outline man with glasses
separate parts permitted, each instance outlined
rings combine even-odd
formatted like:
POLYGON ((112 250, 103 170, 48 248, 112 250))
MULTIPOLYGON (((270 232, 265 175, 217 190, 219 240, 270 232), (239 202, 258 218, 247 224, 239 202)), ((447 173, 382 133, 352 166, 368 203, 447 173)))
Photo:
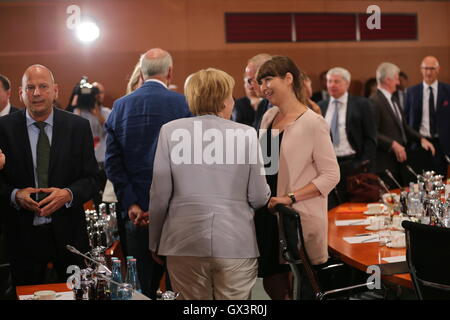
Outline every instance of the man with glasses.
POLYGON ((247 65, 245 69, 245 76, 247 80, 248 88, 250 94, 261 98, 261 100, 257 106, 255 112, 255 116, 252 126, 257 130, 259 129, 263 115, 272 105, 264 97, 262 93, 256 80, 257 71, 262 64, 271 59, 271 55, 263 53, 255 56, 249 59, 247 65))
POLYGON ((47 275, 47 264, 52 262, 59 283, 67 280, 66 270, 69 265, 84 266, 83 259, 69 252, 65 246, 69 244, 86 253, 89 246, 83 204, 92 198, 96 189, 98 170, 94 154, 92 134, 87 120, 56 108, 54 103, 58 96, 58 86, 55 82, 51 71, 43 65, 31 65, 24 73, 19 93, 25 109, 0 118, 0 147, 7 157, 5 166, 0 172, 0 194, 2 202, 2 214, 6 221, 6 239, 14 285, 29 285, 46 283, 51 281, 47 275))
POLYGON ((426 170, 433 170, 442 175, 446 176, 447 172, 447 164, 444 156, 450 156, 450 85, 437 80, 440 69, 439 62, 434 56, 426 56, 421 63, 421 72, 423 79, 422 83, 416 85, 407 90, 405 108, 405 112, 409 125, 433 144, 436 151, 434 156, 432 157, 417 146, 413 147, 412 165, 419 171, 426 170))

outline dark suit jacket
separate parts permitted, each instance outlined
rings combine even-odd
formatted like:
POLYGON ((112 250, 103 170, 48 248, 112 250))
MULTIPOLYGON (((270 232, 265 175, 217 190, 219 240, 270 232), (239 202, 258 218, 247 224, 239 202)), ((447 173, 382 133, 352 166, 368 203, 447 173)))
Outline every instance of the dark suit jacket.
MULTIPOLYGON (((349 94, 348 97, 346 119, 346 133, 350 144, 356 152, 357 161, 360 163, 369 159, 369 170, 374 172, 375 168, 376 140, 377 140, 376 133, 376 129, 369 100, 362 97, 353 96, 349 94)), ((325 118, 329 103, 329 100, 318 102, 324 116, 325 118)))
POLYGON ((14 107, 14 106, 11 105, 10 111, 9 114, 19 111, 19 109, 14 107))
POLYGON ((235 102, 232 116, 232 120, 236 122, 252 126, 255 119, 255 116, 256 112, 253 108, 248 97, 244 97, 237 99, 235 102))
POLYGON ((184 95, 166 89, 163 85, 156 82, 145 82, 139 89, 115 101, 112 111, 105 125, 107 133, 107 143, 105 159, 105 170, 108 178, 113 184, 118 199, 127 217, 128 208, 133 204, 138 204, 142 210, 147 211, 149 206, 149 194, 153 172, 153 163, 160 129, 162 125, 173 120, 191 116, 184 95))
MULTIPOLYGON (((98 169, 94 154, 92 133, 88 121, 80 117, 58 109, 54 108, 54 119, 49 168, 49 187, 69 188, 73 195, 72 207, 68 208, 64 206, 52 214, 52 222, 55 240, 58 248, 69 244, 78 248, 82 253, 88 249, 88 242, 83 204, 92 198, 97 187, 96 180, 98 169)), ((5 167, 0 173, 0 181, 2 185, 0 195, 6 208, 0 212, 6 219, 6 233, 12 261, 24 255, 29 255, 33 240, 31 231, 34 213, 22 209, 18 211, 10 205, 10 196, 14 188, 20 189, 35 186, 34 172, 31 149, 26 124, 25 109, 19 111, 0 118, 0 147, 5 154, 7 159, 5 167)))
MULTIPOLYGON (((440 145, 443 151, 448 155, 450 155, 450 84, 438 82, 438 93, 436 109, 437 115, 437 130, 439 137, 440 145)), ((423 100, 423 83, 421 83, 408 89, 406 96, 405 111, 408 124, 417 131, 419 131, 422 120, 422 114, 423 108, 422 104, 423 100)))
POLYGON ((394 140, 406 147, 402 137, 401 127, 403 129, 408 143, 414 142, 416 143, 420 143, 421 135, 416 131, 407 125, 406 119, 401 110, 402 116, 402 122, 400 122, 394 113, 387 99, 381 91, 377 90, 370 98, 374 109, 375 119, 378 134, 376 159, 377 165, 377 172, 382 172, 386 169, 393 171, 398 165, 395 155, 391 148, 392 143, 394 140))

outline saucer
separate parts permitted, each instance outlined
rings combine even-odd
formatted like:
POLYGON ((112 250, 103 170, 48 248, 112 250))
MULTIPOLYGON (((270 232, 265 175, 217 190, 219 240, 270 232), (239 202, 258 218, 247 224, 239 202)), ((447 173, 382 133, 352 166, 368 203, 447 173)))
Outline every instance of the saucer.
POLYGON ((373 231, 377 231, 381 229, 379 228, 374 227, 376 226, 370 226, 370 225, 364 228, 367 230, 373 231))

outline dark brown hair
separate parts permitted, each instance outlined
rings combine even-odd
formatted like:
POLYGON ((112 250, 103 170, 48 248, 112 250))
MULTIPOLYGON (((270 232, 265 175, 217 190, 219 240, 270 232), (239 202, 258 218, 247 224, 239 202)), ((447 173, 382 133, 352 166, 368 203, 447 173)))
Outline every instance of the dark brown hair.
POLYGON ((292 74, 293 78, 293 90, 297 98, 300 102, 304 103, 303 84, 303 78, 300 71, 293 61, 289 57, 283 56, 275 56, 268 60, 258 69, 257 80, 260 85, 262 79, 266 77, 273 77, 277 76, 283 78, 285 77, 288 72, 292 74))

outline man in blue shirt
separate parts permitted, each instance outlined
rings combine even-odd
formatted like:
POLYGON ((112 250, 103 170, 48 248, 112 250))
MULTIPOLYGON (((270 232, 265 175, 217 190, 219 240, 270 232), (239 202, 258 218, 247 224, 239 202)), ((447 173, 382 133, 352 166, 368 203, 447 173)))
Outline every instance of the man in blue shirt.
POLYGON ((107 132, 107 143, 105 161, 105 168, 108 179, 112 182, 122 210, 122 217, 126 219, 127 247, 127 254, 132 255, 137 259, 138 274, 143 294, 155 299, 163 269, 151 257, 149 249, 148 222, 149 192, 152 181, 153 163, 160 129, 162 125, 173 120, 191 116, 184 96, 167 89, 172 78, 173 66, 171 55, 162 49, 156 48, 146 52, 140 59, 140 68, 144 83, 139 89, 115 101, 112 112, 105 125, 107 132))

